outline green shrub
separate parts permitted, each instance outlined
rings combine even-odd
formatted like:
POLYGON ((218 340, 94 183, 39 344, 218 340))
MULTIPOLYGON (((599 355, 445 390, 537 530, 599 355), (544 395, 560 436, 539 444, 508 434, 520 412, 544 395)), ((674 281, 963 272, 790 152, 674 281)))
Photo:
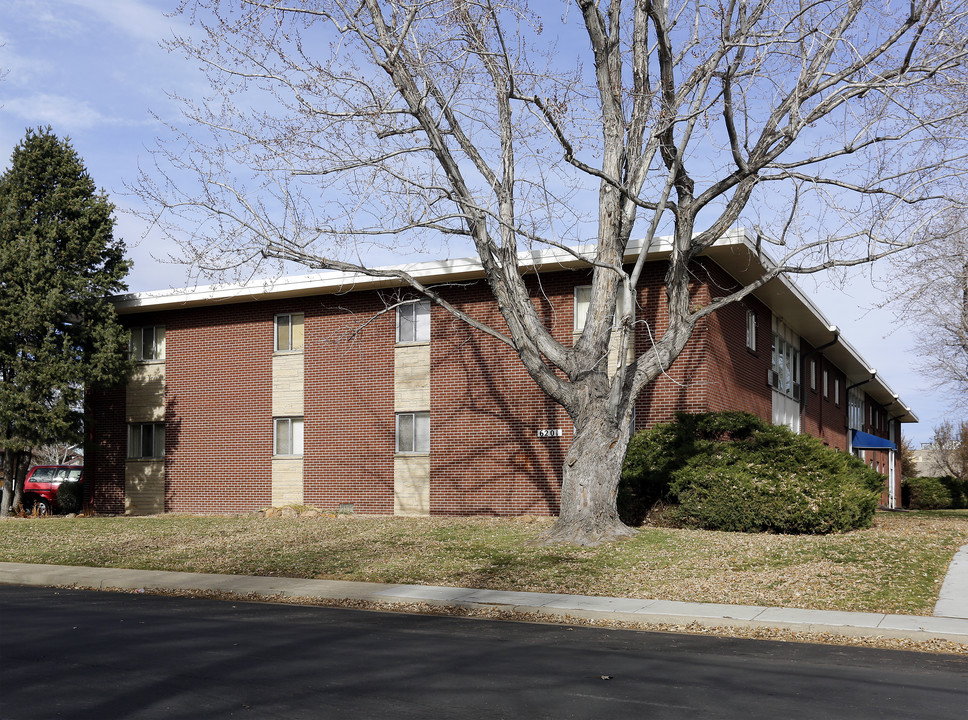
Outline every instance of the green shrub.
POLYGON ((83 488, 80 482, 62 482, 58 487, 56 494, 56 500, 57 506, 60 512, 67 514, 80 512, 83 504, 83 488))
POLYGON ((944 476, 939 478, 941 483, 951 496, 951 502, 948 507, 952 509, 964 509, 968 508, 968 480, 964 480, 949 476, 944 476))
POLYGON ((639 524, 653 505, 660 500, 670 500, 669 493, 672 475, 695 455, 713 442, 747 439, 755 433, 767 428, 768 424, 756 416, 749 413, 732 411, 719 413, 677 413, 675 423, 658 424, 651 429, 639 432, 631 439, 624 463, 618 498, 619 511, 624 521, 631 524, 639 524))
POLYGON ((952 494, 943 480, 948 479, 957 482, 954 478, 924 477, 915 477, 905 479, 909 505, 912 509, 940 509, 952 507, 953 502, 952 494))
POLYGON ((853 456, 828 449, 816 438, 794 434, 784 427, 770 425, 744 412, 678 417, 677 422, 637 434, 623 473, 624 500, 660 499, 674 506, 666 515, 685 527, 752 532, 813 533, 841 532, 870 526, 885 479, 853 456))

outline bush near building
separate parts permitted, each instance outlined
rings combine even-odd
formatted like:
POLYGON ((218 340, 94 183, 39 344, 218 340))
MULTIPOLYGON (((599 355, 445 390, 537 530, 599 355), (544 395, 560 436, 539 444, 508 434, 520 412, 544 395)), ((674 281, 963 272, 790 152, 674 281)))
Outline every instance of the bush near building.
POLYGON ((929 477, 920 477, 905 478, 902 488, 902 501, 905 507, 913 509, 963 509, 968 508, 968 480, 962 480, 951 476, 929 477))
POLYGON ((640 521, 647 509, 659 500, 671 506, 665 516, 681 526, 715 530, 821 534, 870 527, 885 478, 853 456, 826 448, 819 439, 795 434, 785 427, 773 426, 748 413, 728 412, 724 413, 679 414, 675 423, 661 424, 637 434, 630 445, 623 472, 619 499, 627 522, 640 521))

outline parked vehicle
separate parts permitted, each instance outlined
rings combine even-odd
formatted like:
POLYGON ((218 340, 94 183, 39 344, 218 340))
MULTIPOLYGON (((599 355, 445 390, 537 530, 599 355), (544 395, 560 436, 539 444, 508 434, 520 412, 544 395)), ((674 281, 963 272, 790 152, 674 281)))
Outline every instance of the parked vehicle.
POLYGON ((37 466, 31 469, 26 478, 24 488, 24 507, 29 510, 37 509, 38 514, 44 515, 51 514, 57 506, 56 499, 58 489, 63 482, 71 482, 84 483, 83 465, 52 465, 50 466, 37 466))

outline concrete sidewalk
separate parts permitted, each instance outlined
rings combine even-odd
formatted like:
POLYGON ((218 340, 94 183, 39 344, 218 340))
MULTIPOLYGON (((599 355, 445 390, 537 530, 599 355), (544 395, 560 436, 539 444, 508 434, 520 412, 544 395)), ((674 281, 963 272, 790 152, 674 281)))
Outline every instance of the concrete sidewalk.
POLYGON ((941 639, 968 644, 968 546, 964 546, 953 561, 933 617, 814 610, 558 594, 324 580, 317 580, 9 563, 0 563, 0 584, 178 592, 202 591, 246 596, 296 598, 324 600, 352 600, 391 604, 424 604, 476 609, 499 609, 542 616, 554 621, 582 619, 616 620, 661 625, 696 624, 707 627, 779 628, 796 632, 907 639, 918 641, 941 639))

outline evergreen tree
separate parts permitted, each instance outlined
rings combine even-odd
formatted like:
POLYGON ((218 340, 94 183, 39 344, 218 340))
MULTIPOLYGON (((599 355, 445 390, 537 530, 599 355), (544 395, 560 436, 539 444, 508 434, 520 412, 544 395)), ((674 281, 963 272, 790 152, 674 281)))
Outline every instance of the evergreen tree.
POLYGON ((24 480, 32 449, 53 442, 80 443, 83 435, 83 396, 86 387, 116 383, 128 374, 127 337, 107 296, 127 289, 124 279, 130 264, 124 258, 125 243, 113 237, 113 205, 95 185, 69 141, 60 139, 48 128, 28 131, 25 138, 13 151, 10 168, 0 177, 0 450, 4 451, 4 476, 0 517, 21 504, 24 480))

